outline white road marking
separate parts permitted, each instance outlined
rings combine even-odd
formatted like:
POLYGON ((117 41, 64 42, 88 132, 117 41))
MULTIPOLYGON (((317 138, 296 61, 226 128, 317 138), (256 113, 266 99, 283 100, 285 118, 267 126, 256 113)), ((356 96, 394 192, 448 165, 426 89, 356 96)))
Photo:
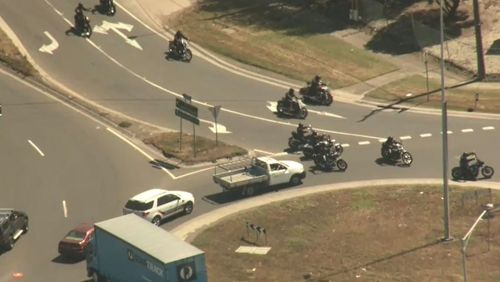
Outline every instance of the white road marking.
POLYGON ((461 132, 463 133, 467 133, 475 131, 474 130, 470 128, 468 129, 462 129, 461 132))
MULTIPOLYGON (((308 112, 313 113, 324 116, 328 116, 342 119, 346 119, 346 118, 340 115, 335 114, 323 111, 318 111, 307 108, 308 110, 308 112)), ((267 101, 266 106, 271 112, 277 112, 277 102, 275 101, 267 101)))
MULTIPOLYGON (((155 158, 152 157, 136 145, 126 138, 114 130, 108 127, 105 129, 107 130, 125 142, 134 148, 142 154, 148 159, 153 162, 155 162, 155 158)), ((161 169, 174 179, 176 179, 176 176, 171 173, 170 171, 165 168, 160 166, 160 170, 161 169)))
POLYGON ((175 177, 174 179, 177 179, 192 175, 198 173, 206 171, 212 169, 214 169, 214 167, 212 166, 205 168, 195 171, 191 172, 181 175, 175 177))
POLYGON ((366 145, 370 144, 370 141, 361 141, 357 143, 360 145, 366 145))
POLYGON ((95 25, 93 31, 95 32, 103 34, 108 34, 108 30, 112 30, 125 40, 126 43, 140 50, 144 50, 143 49, 137 41, 138 40, 128 38, 127 36, 120 31, 120 29, 124 29, 128 31, 129 32, 131 32, 133 28, 133 25, 120 22, 114 23, 113 23, 103 20, 101 25, 95 25))
POLYGON ((48 53, 52 55, 55 50, 59 47, 59 45, 57 41, 48 31, 44 31, 44 34, 50 39, 51 43, 47 45, 42 45, 39 49, 40 52, 43 52, 48 53))
POLYGON ((402 136, 401 135, 400 140, 408 140, 413 138, 410 136, 402 136))
MULTIPOLYGON (((453 134, 453 131, 449 130, 447 132, 448 135, 453 134)), ((443 134, 442 130, 440 133, 441 134, 443 134)))
POLYGON ((382 143, 387 141, 387 138, 382 138, 377 140, 380 141, 378 142, 382 143))
POLYGON ((63 211, 64 217, 67 218, 68 216, 68 212, 66 202, 65 200, 62 201, 63 211))
POLYGON ((216 131, 215 124, 216 123, 212 123, 209 127, 210 130, 214 133, 228 134, 232 132, 230 131, 228 131, 225 126, 219 123, 217 123, 217 129, 216 131))
POLYGON ((482 127, 483 130, 493 130, 496 128, 493 126, 485 126, 487 127, 482 127))
POLYGON ((350 147, 350 144, 346 143, 340 145, 345 148, 347 147, 350 147))
POLYGON ((429 137, 433 136, 432 135, 431 133, 423 133, 425 134, 420 134, 420 137, 424 138, 429 137))
POLYGON ((28 143, 34 148, 35 148, 42 157, 45 156, 43 152, 30 140, 28 138, 28 143))

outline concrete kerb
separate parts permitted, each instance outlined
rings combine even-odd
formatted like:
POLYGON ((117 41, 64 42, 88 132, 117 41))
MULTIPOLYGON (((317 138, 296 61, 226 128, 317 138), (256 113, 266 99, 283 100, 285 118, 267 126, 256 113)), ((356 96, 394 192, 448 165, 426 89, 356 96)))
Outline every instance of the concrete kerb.
MULTIPOLYGON (((239 201, 239 202, 222 207, 194 218, 176 227, 169 231, 183 240, 190 242, 200 233, 228 216, 244 212, 250 209, 276 202, 287 200, 294 198, 308 196, 314 194, 327 192, 337 190, 354 189, 364 187, 373 187, 375 188, 388 185, 438 185, 442 184, 442 179, 417 179, 379 179, 347 182, 341 183, 320 185, 288 190, 274 193, 271 192, 264 195, 239 201)), ((456 186, 459 187, 471 187, 488 188, 500 190, 500 182, 489 182, 454 182, 450 183, 450 187, 456 186)))

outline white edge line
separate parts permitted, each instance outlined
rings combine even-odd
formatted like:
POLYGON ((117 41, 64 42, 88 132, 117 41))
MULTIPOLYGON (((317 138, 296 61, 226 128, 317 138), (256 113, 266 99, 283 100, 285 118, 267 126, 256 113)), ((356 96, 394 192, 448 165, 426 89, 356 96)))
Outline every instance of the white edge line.
POLYGON ((461 132, 464 133, 473 132, 474 130, 470 128, 466 129, 462 129, 461 132))
MULTIPOLYGON (((106 127, 106 131, 107 130, 116 136, 121 139, 128 144, 138 151, 151 161, 153 162, 156 160, 155 159, 141 149, 136 145, 126 138, 114 130, 108 127, 106 127)), ((163 167, 160 167, 163 171, 167 173, 173 180, 177 179, 177 177, 170 172, 170 171, 163 167)))
POLYGON ((64 199, 62 202, 64 217, 66 218, 68 217, 68 213, 66 201, 64 199))
POLYGON ((485 126, 487 127, 482 127, 483 130, 493 130, 496 128, 493 126, 485 126))
POLYGON ((28 138, 28 143, 34 148, 35 148, 42 157, 45 156, 43 152, 30 140, 28 138))
POLYGON ((424 138, 429 137, 433 136, 432 135, 431 133, 423 133, 425 134, 420 134, 420 137, 424 138))
POLYGON ((187 173, 182 175, 176 176, 175 180, 176 179, 177 179, 192 175, 198 173, 206 171, 210 169, 215 169, 211 166, 206 168, 205 168, 195 171, 187 173))

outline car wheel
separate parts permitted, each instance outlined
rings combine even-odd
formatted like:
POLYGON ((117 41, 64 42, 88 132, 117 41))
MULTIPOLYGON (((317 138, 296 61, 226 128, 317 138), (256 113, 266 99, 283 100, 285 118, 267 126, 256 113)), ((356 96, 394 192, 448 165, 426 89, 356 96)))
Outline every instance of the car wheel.
POLYGON ((186 203, 183 210, 185 215, 192 213, 193 209, 193 203, 191 202, 187 202, 189 203, 186 203))
POLYGON ((154 225, 159 226, 161 222, 161 217, 159 216, 155 216, 152 220, 152 222, 154 225))
POLYGON ((301 179, 300 176, 296 175, 293 175, 290 180, 289 183, 292 186, 296 186, 300 184, 301 183, 301 179))

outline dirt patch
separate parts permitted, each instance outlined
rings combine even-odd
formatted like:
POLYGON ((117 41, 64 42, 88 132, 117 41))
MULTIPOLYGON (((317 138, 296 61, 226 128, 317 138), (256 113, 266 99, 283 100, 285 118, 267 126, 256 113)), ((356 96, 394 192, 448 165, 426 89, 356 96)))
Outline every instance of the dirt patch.
MULTIPOLYGON (((438 241, 443 235, 441 187, 435 186, 392 186, 388 187, 330 192, 281 202, 258 208, 227 218, 194 238, 193 244, 206 252, 206 260, 209 279, 216 281, 380 281, 462 281, 462 257, 460 251, 460 239, 445 244, 438 241), (266 228, 267 239, 261 234, 257 245, 273 247, 267 255, 239 254, 234 251, 241 245, 251 245, 257 239, 254 233, 247 234, 246 227, 247 222, 266 228)), ((490 233, 486 221, 480 222, 468 246, 467 268, 470 281, 497 281, 500 277, 500 218, 493 217, 490 221, 490 233)), ((482 204, 498 199, 500 193, 479 189, 464 190, 452 187, 450 203, 450 230, 454 238, 462 238, 482 211, 482 204)))
POLYGON ((145 144, 151 145, 163 152, 164 155, 168 158, 173 158, 181 160, 187 164, 191 164, 201 162, 214 162, 219 159, 228 158, 245 155, 248 153, 246 150, 234 145, 228 145, 219 141, 217 145, 214 140, 211 140, 197 135, 195 144, 196 150, 196 157, 193 152, 193 135, 182 134, 182 148, 180 145, 180 134, 177 132, 170 132, 168 133, 162 133, 146 138, 143 140, 145 144))
POLYGON ((21 54, 4 32, 0 28, 0 62, 2 62, 9 66, 16 71, 25 76, 33 76, 37 74, 36 70, 33 67, 27 60, 26 57, 21 54))

